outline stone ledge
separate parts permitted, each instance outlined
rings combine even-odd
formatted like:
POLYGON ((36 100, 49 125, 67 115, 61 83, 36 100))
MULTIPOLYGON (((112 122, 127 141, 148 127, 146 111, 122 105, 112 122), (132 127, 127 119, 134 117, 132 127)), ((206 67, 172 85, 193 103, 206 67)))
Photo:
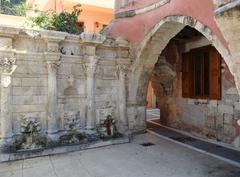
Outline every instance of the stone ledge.
POLYGON ((75 145, 64 146, 60 147, 44 149, 40 149, 29 151, 23 151, 16 153, 1 153, 0 156, 0 163, 3 162, 19 160, 30 158, 33 158, 43 156, 53 155, 65 153, 70 152, 78 151, 96 148, 108 146, 113 145, 123 144, 131 142, 129 137, 124 137, 122 138, 114 139, 106 141, 100 141, 87 144, 75 145))
POLYGON ((115 13, 115 18, 124 18, 133 17, 133 16, 149 12, 158 8, 162 6, 163 6, 171 1, 172 0, 161 0, 158 2, 153 4, 146 7, 132 10, 121 12, 120 12, 116 14, 115 13))
POLYGON ((18 36, 32 39, 39 40, 41 39, 52 42, 58 42, 62 41, 66 42, 83 43, 91 43, 102 44, 106 39, 106 37, 104 35, 92 33, 84 33, 84 32, 79 35, 70 34, 66 32, 57 31, 49 30, 37 30, 21 28, 5 26, 6 25, 0 25, 0 37, 6 37, 13 38, 14 36, 18 36))
POLYGON ((240 0, 235 0, 235 1, 228 3, 222 6, 215 10, 215 15, 218 16, 219 16, 228 11, 232 9, 239 8, 240 8, 240 0))

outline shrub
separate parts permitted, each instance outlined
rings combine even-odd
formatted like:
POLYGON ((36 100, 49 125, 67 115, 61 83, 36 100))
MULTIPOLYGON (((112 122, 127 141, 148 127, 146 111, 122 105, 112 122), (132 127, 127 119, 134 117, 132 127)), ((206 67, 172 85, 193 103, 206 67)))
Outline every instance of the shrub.
POLYGON ((72 12, 63 11, 59 13, 52 11, 45 12, 41 12, 40 15, 39 15, 35 17, 31 17, 30 20, 32 24, 32 27, 36 26, 42 29, 53 30, 71 33, 72 34, 79 34, 83 32, 83 26, 79 26, 78 23, 78 17, 79 17, 82 10, 80 9, 81 5, 79 4, 75 6, 74 6, 72 12))
POLYGON ((27 4, 26 6, 25 0, 14 1, 12 0, 2 0, 1 7, 1 13, 9 15, 24 16, 26 16, 27 4))

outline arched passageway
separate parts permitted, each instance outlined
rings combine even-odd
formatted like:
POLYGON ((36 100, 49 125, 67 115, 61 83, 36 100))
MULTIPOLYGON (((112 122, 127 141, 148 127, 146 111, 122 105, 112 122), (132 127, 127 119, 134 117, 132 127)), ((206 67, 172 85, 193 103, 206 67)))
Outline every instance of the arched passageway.
MULTIPOLYGON (((128 115, 129 121, 129 127, 134 130, 141 130, 146 128, 146 99, 148 84, 151 77, 161 111, 162 119, 162 123, 177 128, 211 138, 229 143, 233 143, 239 147, 239 134, 236 123, 238 112, 236 105, 239 101, 239 96, 235 85, 234 76, 231 74, 233 69, 233 63, 232 58, 227 49, 223 47, 217 37, 213 34, 209 28, 198 21, 190 17, 180 16, 170 16, 160 21, 151 31, 142 43, 136 60, 133 66, 131 75, 129 79, 128 115), (219 82, 220 93, 220 97, 184 97, 182 94, 183 85, 182 84, 182 55, 186 50, 186 42, 181 44, 178 40, 178 46, 174 46, 177 42, 169 41, 178 35, 187 25, 200 34, 195 41, 199 40, 200 46, 213 46, 223 59, 219 67, 222 82, 219 82), (207 40, 201 41, 200 35, 207 40), (169 55, 171 60, 175 57, 175 61, 169 61, 169 55), (176 54, 173 58, 174 53, 176 54)), ((196 45, 195 48, 200 48, 190 40, 191 45, 196 45)))

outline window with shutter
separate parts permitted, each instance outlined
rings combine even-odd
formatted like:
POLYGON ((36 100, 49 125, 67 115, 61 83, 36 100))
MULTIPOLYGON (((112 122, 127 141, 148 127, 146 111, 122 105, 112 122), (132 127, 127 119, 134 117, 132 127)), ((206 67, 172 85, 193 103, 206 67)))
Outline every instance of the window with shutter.
POLYGON ((221 99, 221 57, 214 47, 208 46, 209 47, 204 47, 196 49, 191 50, 191 51, 182 55, 182 96, 186 98, 190 98, 211 99, 221 99))
POLYGON ((184 53, 182 59, 182 96, 186 98, 191 97, 192 93, 192 81, 191 83, 192 77, 192 71, 191 69, 192 65, 190 53, 184 53))
POLYGON ((219 53, 217 52, 215 48, 211 48, 210 51, 210 72, 209 78, 211 86, 210 89, 210 98, 213 99, 221 99, 221 57, 219 53))

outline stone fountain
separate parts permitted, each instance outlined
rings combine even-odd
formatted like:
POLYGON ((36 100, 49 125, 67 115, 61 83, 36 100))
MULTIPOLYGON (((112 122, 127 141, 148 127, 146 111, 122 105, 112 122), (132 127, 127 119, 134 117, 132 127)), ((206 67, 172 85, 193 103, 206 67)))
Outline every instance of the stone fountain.
POLYGON ((81 114, 79 113, 76 114, 72 112, 69 113, 65 113, 64 116, 64 128, 67 132, 67 133, 61 136, 60 139, 60 144, 64 145, 75 144, 80 144, 85 143, 87 142, 87 138, 85 133, 84 132, 80 132, 79 130, 81 126, 81 123, 78 114, 81 114))
POLYGON ((97 130, 99 134, 101 139, 106 139, 117 138, 121 137, 121 135, 117 130, 116 126, 116 122, 111 115, 107 115, 107 118, 101 122, 99 126, 98 125, 97 130))
POLYGON ((16 140, 15 144, 16 146, 16 150, 20 151, 29 150, 33 150, 40 149, 46 146, 46 143, 44 142, 44 138, 42 137, 40 133, 41 129, 41 125, 39 120, 35 118, 31 117, 25 118, 27 117, 23 117, 22 119, 21 126, 21 138, 17 140, 16 140))

